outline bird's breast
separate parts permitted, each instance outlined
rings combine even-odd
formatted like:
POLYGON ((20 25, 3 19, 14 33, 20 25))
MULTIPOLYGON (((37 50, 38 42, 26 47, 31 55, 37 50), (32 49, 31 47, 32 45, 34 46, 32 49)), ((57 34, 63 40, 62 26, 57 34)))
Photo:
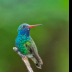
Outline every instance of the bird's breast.
POLYGON ((25 44, 29 39, 29 37, 27 37, 24 35, 18 35, 15 41, 15 45, 17 46, 21 44, 25 44))
POLYGON ((28 54, 28 51, 26 47, 26 43, 28 42, 29 38, 25 36, 19 36, 21 35, 17 36, 16 41, 15 39, 15 44, 18 49, 21 53, 25 55, 28 54))

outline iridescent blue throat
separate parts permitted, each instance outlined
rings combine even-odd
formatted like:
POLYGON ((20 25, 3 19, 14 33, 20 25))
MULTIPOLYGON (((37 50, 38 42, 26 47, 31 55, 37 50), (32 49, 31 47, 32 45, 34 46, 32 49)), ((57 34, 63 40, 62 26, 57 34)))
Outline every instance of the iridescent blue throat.
POLYGON ((31 36, 30 35, 30 28, 25 28, 23 29, 18 32, 18 35, 25 35, 27 37, 31 36))

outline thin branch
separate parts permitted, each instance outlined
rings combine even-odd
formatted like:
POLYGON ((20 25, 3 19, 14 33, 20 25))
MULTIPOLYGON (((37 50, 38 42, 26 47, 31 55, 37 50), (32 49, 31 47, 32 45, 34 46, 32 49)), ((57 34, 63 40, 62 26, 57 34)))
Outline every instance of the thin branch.
POLYGON ((28 72, 34 72, 31 67, 27 57, 19 52, 18 49, 19 48, 13 47, 13 50, 17 52, 19 56, 21 56, 22 59, 26 66, 28 70, 28 72))

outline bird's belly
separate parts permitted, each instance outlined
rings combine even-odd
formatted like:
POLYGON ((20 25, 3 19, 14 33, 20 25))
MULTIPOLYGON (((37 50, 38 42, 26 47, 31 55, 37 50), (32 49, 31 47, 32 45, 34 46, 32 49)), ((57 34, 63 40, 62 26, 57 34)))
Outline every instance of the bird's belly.
POLYGON ((29 58, 32 58, 33 56, 33 54, 32 54, 25 55, 29 58))

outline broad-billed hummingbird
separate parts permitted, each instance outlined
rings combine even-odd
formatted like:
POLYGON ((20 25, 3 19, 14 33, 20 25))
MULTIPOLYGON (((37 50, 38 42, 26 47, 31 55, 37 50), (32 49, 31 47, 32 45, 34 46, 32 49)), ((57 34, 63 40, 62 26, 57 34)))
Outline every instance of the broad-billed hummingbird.
POLYGON ((41 24, 37 25, 30 25, 26 23, 24 23, 19 26, 17 32, 18 30, 18 35, 15 41, 15 44, 18 49, 21 53, 21 54, 25 55, 33 61, 37 67, 37 68, 41 69, 41 65, 43 64, 42 60, 39 55, 38 52, 35 42, 33 40, 30 35, 30 30, 32 27, 41 26, 43 26, 41 24))

